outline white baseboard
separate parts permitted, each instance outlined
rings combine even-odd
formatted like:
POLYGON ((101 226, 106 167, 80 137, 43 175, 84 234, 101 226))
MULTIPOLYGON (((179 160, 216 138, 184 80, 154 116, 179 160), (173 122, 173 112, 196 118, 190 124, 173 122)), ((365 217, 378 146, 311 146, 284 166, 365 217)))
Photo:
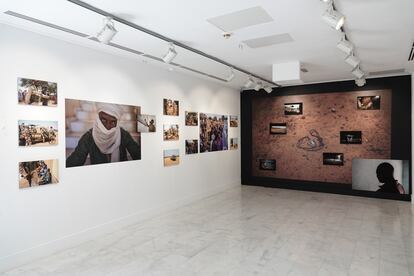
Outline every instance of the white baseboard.
POLYGON ((161 214, 191 203, 214 195, 221 192, 240 186, 240 182, 236 182, 229 185, 223 186, 223 185, 215 187, 206 193, 193 195, 185 198, 169 202, 162 206, 156 208, 145 210, 98 225, 94 226, 72 234, 29 248, 4 257, 0 259, 0 272, 3 272, 33 261, 37 259, 51 255, 59 251, 70 248, 98 237, 120 229, 127 226, 161 214))

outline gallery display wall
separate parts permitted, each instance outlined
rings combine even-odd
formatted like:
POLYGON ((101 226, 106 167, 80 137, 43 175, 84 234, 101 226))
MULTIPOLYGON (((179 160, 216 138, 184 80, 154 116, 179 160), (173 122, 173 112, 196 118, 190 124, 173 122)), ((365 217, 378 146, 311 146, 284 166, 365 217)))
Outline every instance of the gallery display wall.
POLYGON ((350 81, 278 88, 271 94, 248 91, 242 92, 242 137, 244 142, 242 149, 242 183, 248 185, 258 185, 368 196, 409 200, 411 192, 411 75, 385 78, 370 79, 365 87, 358 87, 350 81))
POLYGON ((237 146, 240 141, 240 127, 237 126, 240 112, 240 98, 239 91, 223 87, 220 83, 204 80, 177 72, 171 72, 142 62, 90 49, 5 25, 0 25, 1 40, 0 47, 0 89, 2 97, 0 123, 1 157, 0 164, 2 178, 0 188, 0 271, 75 244, 126 225, 227 189, 240 184, 240 151, 237 146), (82 138, 94 137, 85 134, 93 125, 96 117, 103 109, 106 113, 103 123, 114 118, 119 119, 123 137, 130 137, 133 144, 124 155, 110 163, 99 164, 103 159, 83 159, 81 149, 76 150, 82 138), (57 84, 57 96, 52 92, 49 100, 44 105, 24 104, 26 94, 18 95, 18 88, 26 83, 21 79, 45 81, 53 92, 57 84), (54 185, 29 185, 27 173, 31 169, 45 170, 46 175, 53 176, 46 182, 54 185), (28 125, 38 130, 47 129, 46 135, 25 137, 28 125), (218 129, 214 142, 205 132, 213 128, 218 129), (142 123, 150 123, 154 119, 154 125, 145 127, 142 123), (73 152, 77 152, 76 158, 69 159, 73 152))

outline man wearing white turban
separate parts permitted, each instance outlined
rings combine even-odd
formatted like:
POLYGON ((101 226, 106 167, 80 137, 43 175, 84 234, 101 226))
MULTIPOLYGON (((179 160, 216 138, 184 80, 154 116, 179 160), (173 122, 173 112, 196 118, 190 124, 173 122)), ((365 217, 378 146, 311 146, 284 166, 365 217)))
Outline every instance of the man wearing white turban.
POLYGON ((91 164, 111 163, 112 162, 127 161, 127 150, 134 161, 140 159, 141 155, 140 148, 137 142, 133 140, 129 132, 119 126, 119 120, 121 119, 123 112, 120 106, 113 104, 99 103, 96 105, 97 109, 97 117, 92 129, 88 130, 80 139, 77 146, 72 154, 66 159, 66 167, 83 166, 89 154, 91 164))

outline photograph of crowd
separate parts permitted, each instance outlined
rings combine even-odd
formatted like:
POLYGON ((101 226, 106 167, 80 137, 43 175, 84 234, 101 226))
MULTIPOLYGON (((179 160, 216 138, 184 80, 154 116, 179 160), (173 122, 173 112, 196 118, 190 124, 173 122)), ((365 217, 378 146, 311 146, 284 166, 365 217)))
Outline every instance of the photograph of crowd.
POLYGON ((217 151, 228 150, 228 116, 211 114, 200 113, 200 152, 208 152, 217 151))
POLYGON ((360 110, 379 110, 380 108, 380 96, 360 96, 358 97, 357 98, 357 109, 360 110))
POLYGON ((286 123, 270 123, 270 134, 287 134, 287 127, 286 123))
POLYGON ((198 152, 198 140, 196 139, 192 139, 190 140, 186 140, 185 142, 186 154, 197 154, 198 152))
POLYGON ((137 130, 137 119, 140 112, 140 106, 134 106, 97 102, 69 99, 65 99, 66 133, 65 131, 66 145, 66 167, 71 167, 136 160, 141 160, 141 143, 140 134, 137 130))
POLYGON ((303 114, 303 103, 285 103, 284 106, 284 114, 287 115, 299 115, 303 114))
POLYGON ((185 114, 185 125, 188 126, 198 126, 198 113, 196 112, 190 112, 186 111, 185 114))
POLYGON ((52 160, 43 160, 23 162, 19 162, 19 188, 27 188, 41 185, 54 184, 58 183, 58 159, 52 160))
POLYGON ((166 167, 171 166, 178 165, 180 161, 179 153, 179 149, 170 149, 168 150, 164 150, 164 166, 166 167))
POLYGON ((163 99, 163 113, 164 115, 175 116, 179 116, 179 101, 168 99, 163 99))
POLYGON ((238 148, 238 138, 230 138, 230 150, 237 150, 238 148))
POLYGON ((179 125, 177 124, 167 124, 169 125, 164 124, 163 129, 163 133, 164 141, 175 141, 179 140, 179 125))
POLYGON ((330 165, 343 166, 344 164, 344 154, 342 153, 323 153, 323 165, 330 165))
POLYGON ((17 83, 18 89, 18 104, 28 105, 47 106, 53 107, 57 106, 57 83, 45 81, 23 78, 18 78, 17 83))
POLYGON ((58 145, 58 121, 40 121, 22 120, 18 120, 18 128, 19 146, 37 146, 58 145))
POLYGON ((340 131, 340 144, 362 144, 362 132, 360 131, 340 131))
POLYGON ((262 170, 266 170, 275 171, 276 169, 276 160, 274 159, 260 159, 259 162, 259 169, 262 170))
POLYGON ((230 127, 238 127, 238 116, 231 116, 230 114, 229 118, 230 116, 230 127))
POLYGON ((138 126, 136 127, 138 128, 138 132, 142 133, 143 132, 156 132, 156 116, 154 115, 138 115, 137 119, 138 123, 137 121, 138 126))

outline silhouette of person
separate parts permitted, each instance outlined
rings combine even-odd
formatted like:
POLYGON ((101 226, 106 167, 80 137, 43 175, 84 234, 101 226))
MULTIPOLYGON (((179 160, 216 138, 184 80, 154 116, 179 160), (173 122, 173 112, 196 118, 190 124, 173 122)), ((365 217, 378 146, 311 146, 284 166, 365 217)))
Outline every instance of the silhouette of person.
POLYGON ((376 170, 377 177, 380 183, 383 183, 377 191, 378 192, 388 193, 405 194, 405 192, 403 186, 395 179, 394 178, 394 167, 389 163, 386 162, 379 164, 376 170))

